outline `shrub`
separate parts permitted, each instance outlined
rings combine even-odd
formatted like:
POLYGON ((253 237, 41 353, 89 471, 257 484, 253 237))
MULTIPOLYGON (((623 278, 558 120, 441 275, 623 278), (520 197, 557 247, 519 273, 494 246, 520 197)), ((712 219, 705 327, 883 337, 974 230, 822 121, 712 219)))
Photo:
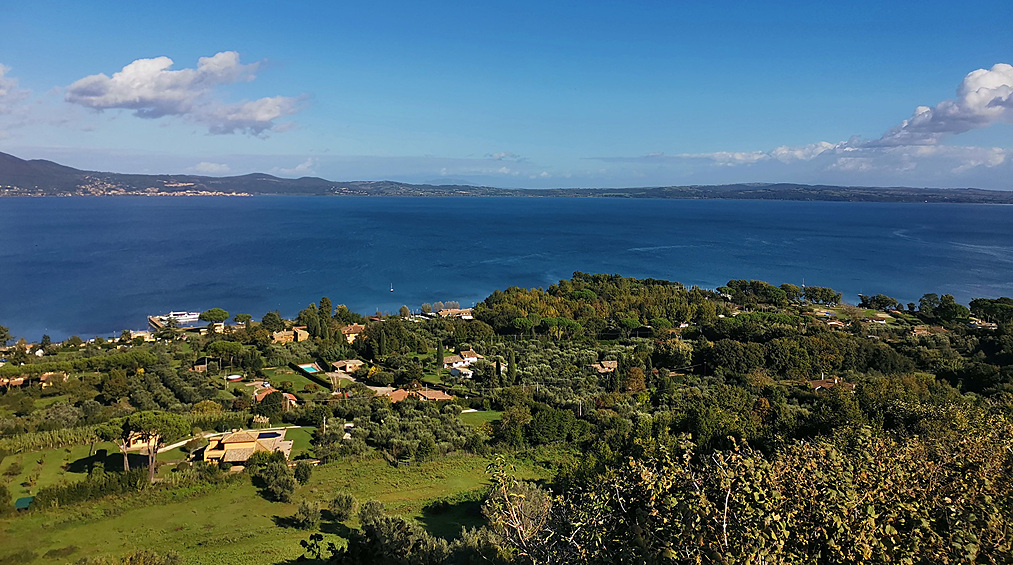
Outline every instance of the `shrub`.
POLYGON ((294 526, 304 530, 316 529, 319 525, 321 517, 321 513, 319 503, 302 500, 299 505, 296 512, 291 519, 294 526))
POLYGON ((355 513, 357 509, 357 501, 351 494, 344 492, 338 492, 331 501, 329 508, 335 520, 340 521, 344 521, 350 519, 355 513))
POLYGON ((294 477, 300 485, 304 485, 310 480, 313 469, 313 465, 306 461, 299 461, 294 470, 294 477))
POLYGON ((372 523, 383 517, 385 508, 381 502, 374 500, 369 500, 363 504, 359 510, 359 520, 364 525, 372 523))

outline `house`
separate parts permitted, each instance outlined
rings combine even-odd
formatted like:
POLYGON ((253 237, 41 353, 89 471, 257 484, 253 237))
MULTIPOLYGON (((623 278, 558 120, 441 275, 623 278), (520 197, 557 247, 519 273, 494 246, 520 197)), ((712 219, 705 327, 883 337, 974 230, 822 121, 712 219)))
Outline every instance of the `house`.
POLYGON ((288 330, 276 332, 272 332, 272 343, 277 344, 281 344, 290 343, 295 341, 295 332, 288 330))
POLYGON ((470 320, 473 319, 472 310, 471 308, 462 309, 458 308, 448 308, 446 309, 441 309, 438 313, 439 317, 450 318, 458 318, 466 320, 470 320))
POLYGON ((466 367, 471 365, 484 358, 473 350, 465 350, 453 355, 445 356, 443 366, 445 368, 451 368, 466 367))
POLYGON ((450 370, 451 377, 452 376, 464 378, 472 378, 473 374, 472 370, 462 367, 452 367, 450 370))
POLYGON ((347 325, 341 328, 340 331, 349 344, 353 343, 358 335, 364 331, 365 325, 354 323, 353 324, 347 325))
POLYGON ((156 340, 152 332, 148 331, 130 331, 131 340, 138 338, 142 338, 144 342, 152 342, 156 341, 156 340))
POLYGON ((53 385, 53 383, 60 382, 67 382, 70 376, 65 372, 44 372, 39 376, 39 380, 41 383, 43 389, 53 385))
POLYGON ((309 339, 310 335, 305 326, 295 326, 292 330, 294 334, 294 342, 301 342, 309 339))
POLYGON ((590 365, 591 369, 596 371, 599 374, 607 374, 612 373, 616 370, 618 366, 618 362, 614 360, 606 360, 590 365))
MULTIPOLYGON (((254 399, 258 403, 262 401, 269 395, 276 392, 282 392, 270 387, 262 389, 254 395, 254 399)), ((286 401, 287 407, 295 406, 298 400, 296 396, 290 393, 282 393, 286 401)))
POLYGON ((825 322, 827 326, 833 328, 845 328, 846 324, 842 320, 836 319, 832 319, 825 322))
POLYGON ((454 397, 440 390, 416 390, 398 389, 393 391, 387 396, 393 404, 411 397, 419 399, 421 401, 441 401, 452 400, 454 397))
POLYGON ((352 373, 359 368, 364 365, 363 361, 356 359, 350 360, 342 360, 330 363, 336 372, 352 373))
POLYGON ((226 462, 232 464, 243 464, 256 452, 270 452, 279 451, 283 453, 287 459, 290 455, 294 442, 284 440, 284 431, 268 431, 246 430, 229 433, 217 438, 213 438, 203 452, 203 460, 210 462, 226 462))

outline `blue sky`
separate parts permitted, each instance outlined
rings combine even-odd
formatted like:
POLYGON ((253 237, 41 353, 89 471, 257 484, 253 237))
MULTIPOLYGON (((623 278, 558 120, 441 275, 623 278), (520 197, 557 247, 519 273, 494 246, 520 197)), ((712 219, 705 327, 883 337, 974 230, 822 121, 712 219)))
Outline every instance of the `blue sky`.
POLYGON ((664 2, 363 3, 278 1, 233 3, 65 2, 3 2, 0 28, 0 150, 25 158, 46 158, 80 168, 147 173, 186 172, 227 175, 261 171, 284 176, 319 176, 331 179, 483 184, 508 187, 645 186, 739 182, 788 182, 1013 189, 1013 4, 1007 2, 692 3, 664 2))

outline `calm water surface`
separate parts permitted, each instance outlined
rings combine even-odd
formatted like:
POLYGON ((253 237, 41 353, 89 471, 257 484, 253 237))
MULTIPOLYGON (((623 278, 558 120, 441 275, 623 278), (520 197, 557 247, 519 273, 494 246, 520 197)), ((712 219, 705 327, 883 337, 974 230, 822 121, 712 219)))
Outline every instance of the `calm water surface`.
POLYGON ((359 312, 396 311, 403 303, 415 309, 424 302, 456 300, 467 306, 506 286, 548 286, 576 270, 661 278, 712 288, 738 277, 834 287, 853 302, 858 294, 885 293, 907 303, 927 292, 952 293, 965 304, 971 297, 1013 296, 1013 209, 1006 206, 919 204, 594 199, 255 197, 251 198, 56 198, 0 199, 0 323, 24 338, 112 335, 125 328, 142 329, 148 314, 216 307, 257 316, 275 308, 288 317, 324 295, 359 312))

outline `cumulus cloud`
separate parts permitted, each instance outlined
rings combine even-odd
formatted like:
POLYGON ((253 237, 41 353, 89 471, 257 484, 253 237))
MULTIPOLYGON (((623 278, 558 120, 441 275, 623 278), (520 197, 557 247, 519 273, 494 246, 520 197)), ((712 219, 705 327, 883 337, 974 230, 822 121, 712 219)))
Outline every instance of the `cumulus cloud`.
POLYGON ((966 75, 957 90, 957 98, 938 103, 935 107, 921 106, 917 107, 911 117, 889 130, 879 139, 866 144, 870 146, 931 145, 939 143, 944 137, 990 126, 997 123, 1013 123, 1013 65, 1000 63, 989 69, 978 69, 966 75))
POLYGON ((240 64, 239 53, 228 51, 199 59, 196 68, 172 70, 173 60, 165 56, 134 61, 110 77, 102 73, 85 77, 67 87, 65 101, 96 110, 119 109, 133 110, 136 117, 151 119, 172 116, 184 117, 206 125, 211 133, 218 134, 245 132, 256 135, 279 128, 276 119, 294 114, 299 110, 299 98, 279 96, 229 104, 215 98, 215 89, 220 86, 254 79, 260 63, 240 64))
POLYGON ((226 164, 207 162, 201 162, 190 168, 194 172, 205 174, 225 174, 230 172, 230 167, 226 164))
POLYGON ((311 157, 306 159, 306 160, 292 168, 276 168, 271 170, 273 172, 289 176, 305 176, 314 174, 314 166, 316 163, 315 159, 311 157))
POLYGON ((0 64, 0 114, 8 114, 12 112, 15 105, 29 96, 30 90, 18 88, 18 79, 9 76, 10 67, 0 64))
POLYGON ((673 171, 685 176, 702 172, 711 178, 733 179, 737 182, 766 178, 773 181, 791 179, 813 182, 861 182, 872 183, 893 182, 910 185, 918 183, 939 186, 976 182, 1009 189, 1006 171, 1013 171, 1013 149, 997 147, 959 146, 942 144, 945 137, 1002 123, 1013 123, 1013 65, 999 63, 988 69, 979 69, 967 74, 962 81, 954 99, 942 101, 933 107, 919 106, 911 117, 872 141, 855 138, 835 143, 824 141, 801 146, 782 146, 766 151, 687 153, 671 155, 652 153, 638 157, 604 157, 599 160, 623 165, 631 175, 651 167, 673 171), (731 169, 742 170, 734 174, 731 169))

